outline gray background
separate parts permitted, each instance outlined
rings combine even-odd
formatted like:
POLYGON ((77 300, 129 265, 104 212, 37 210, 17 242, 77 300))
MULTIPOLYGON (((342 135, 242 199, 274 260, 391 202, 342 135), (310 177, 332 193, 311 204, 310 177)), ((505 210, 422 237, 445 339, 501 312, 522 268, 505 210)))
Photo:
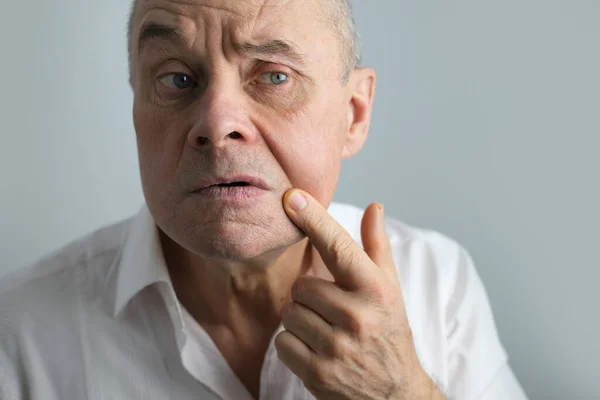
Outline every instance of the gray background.
MULTIPOLYGON (((388 214, 418 226, 437 229, 457 239, 471 251, 491 298, 500 334, 511 358, 512 367, 532 399, 600 399, 598 330, 600 326, 598 307, 600 200, 600 0, 414 1, 355 1, 356 16, 364 44, 364 62, 378 70, 378 87, 371 136, 363 153, 346 163, 336 199, 364 206, 373 201, 384 201, 388 214)), ((127 85, 125 27, 128 5, 124 0, 85 2, 80 0, 40 1, 3 0, 0 30, 0 135, 0 227, 0 274, 23 267, 40 256, 93 229, 133 214, 142 202, 131 113, 132 96, 127 85)))

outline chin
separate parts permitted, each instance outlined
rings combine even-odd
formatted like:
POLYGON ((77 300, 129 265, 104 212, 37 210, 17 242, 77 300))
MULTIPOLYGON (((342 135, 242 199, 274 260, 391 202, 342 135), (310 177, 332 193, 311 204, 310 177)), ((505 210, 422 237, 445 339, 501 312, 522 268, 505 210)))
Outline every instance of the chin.
POLYGON ((191 236, 187 235, 186 248, 193 253, 199 256, 221 261, 238 262, 250 261, 275 252, 282 251, 296 244, 303 239, 304 235, 289 221, 264 227, 242 224, 237 224, 232 222, 206 225, 192 234, 191 236))

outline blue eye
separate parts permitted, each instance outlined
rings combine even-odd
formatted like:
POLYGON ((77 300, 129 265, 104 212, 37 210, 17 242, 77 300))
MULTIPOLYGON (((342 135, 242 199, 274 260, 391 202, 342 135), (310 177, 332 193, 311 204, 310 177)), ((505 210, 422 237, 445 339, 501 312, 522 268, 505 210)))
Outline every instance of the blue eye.
POLYGON ((184 74, 178 73, 173 73, 167 75, 160 79, 161 83, 166 86, 173 89, 179 89, 181 90, 186 89, 192 86, 193 82, 192 78, 184 74))
POLYGON ((283 84, 289 80, 289 78, 286 74, 279 72, 270 72, 262 74, 261 74, 259 78, 260 83, 279 85, 283 84))

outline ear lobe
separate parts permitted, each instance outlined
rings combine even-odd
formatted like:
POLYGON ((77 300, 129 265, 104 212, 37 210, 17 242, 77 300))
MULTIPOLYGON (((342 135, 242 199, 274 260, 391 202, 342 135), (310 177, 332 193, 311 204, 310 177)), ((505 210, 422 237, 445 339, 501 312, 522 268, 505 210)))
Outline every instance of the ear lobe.
POLYGON ((351 73, 348 85, 351 95, 349 106, 348 119, 348 130, 344 147, 342 154, 342 158, 346 159, 355 155, 363 146, 367 138, 369 130, 372 112, 372 107, 374 98, 376 78, 376 72, 371 68, 356 68, 351 73))

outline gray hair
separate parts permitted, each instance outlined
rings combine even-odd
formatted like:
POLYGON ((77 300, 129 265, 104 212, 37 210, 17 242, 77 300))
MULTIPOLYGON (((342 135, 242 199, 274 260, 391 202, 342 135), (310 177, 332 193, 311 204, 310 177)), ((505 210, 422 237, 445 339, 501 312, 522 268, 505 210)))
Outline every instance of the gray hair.
POLYGON ((351 71, 361 63, 361 57, 360 40, 356 26, 352 6, 350 0, 327 0, 327 4, 332 22, 336 33, 339 37, 342 45, 342 60, 344 65, 343 81, 346 82, 351 71))
MULTIPOLYGON (((351 0, 327 0, 326 8, 336 33, 339 37, 342 45, 343 77, 343 81, 347 82, 351 71, 360 64, 361 58, 360 40, 356 26, 352 9, 351 0)), ((127 30, 129 58, 131 62, 132 51, 131 51, 133 28, 138 0, 133 0, 132 2, 127 30)))

